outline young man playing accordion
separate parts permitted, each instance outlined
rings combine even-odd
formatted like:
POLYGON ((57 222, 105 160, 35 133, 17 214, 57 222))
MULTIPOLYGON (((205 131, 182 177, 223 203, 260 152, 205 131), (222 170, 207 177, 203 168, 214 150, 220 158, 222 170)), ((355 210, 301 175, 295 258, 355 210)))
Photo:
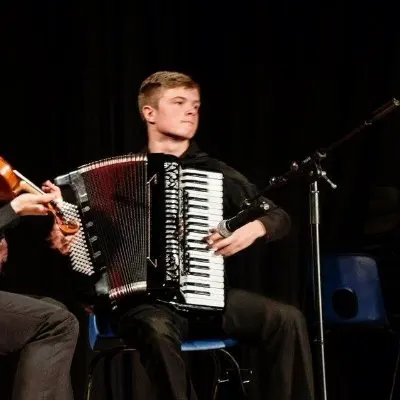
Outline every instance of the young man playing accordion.
MULTIPOLYGON (((263 352, 271 368, 269 375, 264 378, 268 380, 269 393, 265 396, 270 400, 313 400, 314 396, 312 364, 305 320, 299 310, 292 306, 283 304, 263 296, 231 287, 227 292, 226 303, 221 328, 226 335, 258 347, 263 352)), ((184 73, 161 71, 150 76, 141 84, 138 101, 141 115, 147 126, 148 142, 146 152, 170 154, 178 157, 184 167, 221 171, 224 179, 224 214, 228 216, 236 215, 243 200, 255 194, 256 188, 242 175, 232 168, 201 151, 193 141, 199 122, 200 94, 199 85, 184 73)), ((153 302, 127 307, 121 314, 119 321, 120 334, 138 348, 142 362, 156 390, 160 400, 174 400, 197 399, 180 352, 181 344, 188 332, 189 320, 171 307, 153 302)), ((215 230, 206 237, 209 247, 222 256, 229 257, 252 245, 257 240, 266 236, 269 241, 280 239, 290 230, 290 219, 287 213, 269 200, 264 198, 271 208, 262 217, 239 228, 226 238, 215 230)))

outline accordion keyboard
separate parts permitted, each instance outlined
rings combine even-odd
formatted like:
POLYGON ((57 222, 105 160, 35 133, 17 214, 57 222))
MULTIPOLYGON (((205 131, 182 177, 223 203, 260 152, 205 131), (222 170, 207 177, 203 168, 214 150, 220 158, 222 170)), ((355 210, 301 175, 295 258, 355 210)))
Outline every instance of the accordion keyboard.
POLYGON ((224 261, 222 256, 214 254, 213 250, 207 249, 207 244, 204 239, 209 233, 210 229, 215 228, 223 218, 223 175, 216 172, 210 172, 192 169, 182 169, 181 185, 184 195, 184 226, 186 241, 186 274, 182 274, 180 280, 181 290, 187 304, 220 308, 224 307, 225 292, 224 285, 224 261))

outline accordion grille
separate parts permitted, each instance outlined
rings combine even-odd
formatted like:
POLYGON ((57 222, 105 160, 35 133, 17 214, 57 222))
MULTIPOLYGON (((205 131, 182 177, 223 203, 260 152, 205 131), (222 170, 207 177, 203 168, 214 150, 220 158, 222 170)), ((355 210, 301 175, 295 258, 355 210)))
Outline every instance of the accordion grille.
POLYGON ((89 276, 94 274, 95 270, 92 261, 90 251, 87 245, 85 238, 84 230, 82 228, 82 220, 80 215, 78 206, 65 201, 64 201, 59 205, 63 213, 68 220, 74 220, 79 222, 80 228, 75 237, 72 243, 72 247, 69 255, 71 262, 73 270, 84 274, 89 276))
POLYGON ((110 299, 117 299, 128 294, 146 290, 147 272, 147 258, 149 251, 150 201, 147 180, 147 160, 145 156, 132 154, 103 160, 91 163, 81 167, 78 171, 83 179, 86 190, 88 204, 90 211, 84 219, 84 224, 93 224, 98 235, 89 238, 90 243, 96 241, 96 247, 101 249, 102 259, 107 269, 110 299))

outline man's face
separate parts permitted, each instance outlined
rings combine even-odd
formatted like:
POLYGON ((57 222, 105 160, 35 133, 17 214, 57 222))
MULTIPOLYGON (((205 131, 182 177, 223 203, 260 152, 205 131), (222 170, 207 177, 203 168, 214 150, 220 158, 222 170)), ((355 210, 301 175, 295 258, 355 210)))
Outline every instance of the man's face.
POLYGON ((199 92, 196 88, 192 89, 181 87, 179 88, 167 89, 163 91, 162 95, 158 103, 158 107, 150 111, 148 120, 158 132, 164 134, 185 139, 191 139, 195 134, 197 130, 199 118, 200 96, 199 92))

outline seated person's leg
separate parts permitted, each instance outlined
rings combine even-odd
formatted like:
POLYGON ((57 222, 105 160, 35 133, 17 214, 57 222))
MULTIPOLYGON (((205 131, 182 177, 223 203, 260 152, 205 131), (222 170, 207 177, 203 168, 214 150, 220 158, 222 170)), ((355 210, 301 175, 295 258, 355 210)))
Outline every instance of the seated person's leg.
POLYGON ((156 305, 140 305, 122 314, 119 320, 118 331, 123 338, 140 352, 140 359, 157 393, 158 398, 164 400, 177 400, 196 399, 184 360, 181 353, 181 344, 187 333, 187 320, 166 306, 156 305))
POLYGON ((13 400, 24 400, 51 399, 68 400, 72 399, 72 392, 70 382, 70 367, 78 335, 79 327, 77 320, 64 306, 52 299, 38 299, 27 296, 0 291, 0 356, 15 352, 20 353, 14 384, 13 400))
POLYGON ((264 355, 271 369, 268 379, 268 396, 265 396, 270 400, 288 400, 293 399, 310 400, 314 398, 312 363, 307 328, 303 315, 299 310, 292 306, 283 304, 260 295, 240 290, 233 289, 228 292, 226 309, 223 322, 223 327, 226 334, 246 342, 260 346, 265 351, 264 355))

